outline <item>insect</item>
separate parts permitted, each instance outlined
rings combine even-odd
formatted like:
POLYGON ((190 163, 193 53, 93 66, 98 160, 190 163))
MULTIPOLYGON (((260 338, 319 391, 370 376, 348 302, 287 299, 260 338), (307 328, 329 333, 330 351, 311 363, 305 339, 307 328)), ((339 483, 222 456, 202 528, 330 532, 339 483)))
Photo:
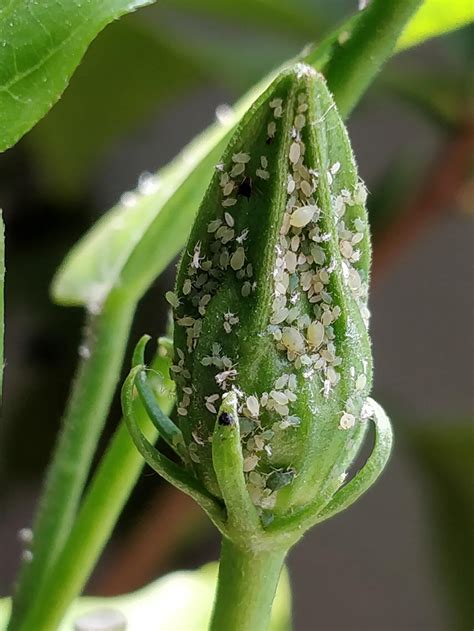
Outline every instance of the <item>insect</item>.
POLYGON ((239 185, 238 187, 237 194, 241 196, 245 197, 248 199, 251 197, 253 188, 253 184, 252 179, 250 176, 246 176, 239 185))
POLYGON ((192 259, 191 262, 191 266, 195 269, 199 269, 200 267, 200 262, 204 257, 200 257, 201 245, 201 241, 200 241, 196 243, 196 244, 192 255, 190 255, 192 259))
POLYGON ((234 421, 233 420, 232 416, 228 413, 226 412, 222 412, 218 418, 218 422, 219 424, 224 426, 228 426, 232 425, 234 421))

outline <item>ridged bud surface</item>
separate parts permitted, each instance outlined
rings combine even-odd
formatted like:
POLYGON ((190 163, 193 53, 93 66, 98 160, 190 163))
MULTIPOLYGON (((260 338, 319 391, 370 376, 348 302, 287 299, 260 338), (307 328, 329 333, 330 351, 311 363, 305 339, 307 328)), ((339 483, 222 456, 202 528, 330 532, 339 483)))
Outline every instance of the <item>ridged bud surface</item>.
POLYGON ((237 395, 245 477, 252 501, 264 513, 284 514, 321 496, 328 497, 338 488, 364 434, 364 404, 371 386, 371 354, 367 326, 367 292, 370 256, 368 227, 365 207, 366 191, 358 176, 347 133, 323 78, 308 66, 298 65, 281 74, 244 117, 224 153, 201 206, 179 266, 176 290, 166 295, 174 310, 175 326, 173 375, 177 386, 178 416, 194 471, 211 493, 221 495, 212 464, 212 437, 222 396, 233 389, 237 395))

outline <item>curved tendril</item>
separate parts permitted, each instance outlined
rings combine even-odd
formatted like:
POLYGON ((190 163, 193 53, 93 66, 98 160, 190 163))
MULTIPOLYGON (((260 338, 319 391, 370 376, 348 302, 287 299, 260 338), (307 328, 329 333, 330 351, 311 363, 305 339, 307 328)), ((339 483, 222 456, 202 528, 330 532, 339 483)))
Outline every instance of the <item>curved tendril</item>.
POLYGON ((121 393, 122 408, 128 430, 136 447, 148 465, 166 480, 177 488, 191 496, 203 509, 216 526, 225 534, 226 532, 224 511, 217 499, 213 496, 193 477, 157 450, 148 440, 139 426, 135 416, 134 407, 136 400, 134 393, 134 384, 138 373, 143 370, 143 366, 139 365, 132 369, 124 383, 121 393))
POLYGON ((358 499, 377 479, 382 472, 387 462, 391 452, 393 436, 390 422, 382 407, 369 397, 367 401, 372 408, 374 413, 373 417, 376 433, 374 448, 363 468, 346 484, 337 490, 331 500, 322 507, 318 501, 286 517, 280 518, 268 527, 267 532, 273 534, 279 533, 284 536, 286 534, 291 537, 291 533, 296 531, 300 534, 314 525, 331 517, 348 507, 358 499))
POLYGON ((156 400, 153 391, 148 382, 146 373, 143 368, 142 370, 137 371, 134 383, 136 387, 142 403, 150 419, 160 435, 182 460, 186 465, 190 461, 189 456, 181 430, 177 427, 169 417, 163 413, 156 400))
POLYGON ((234 392, 230 392, 224 398, 218 413, 212 440, 212 461, 221 492, 227 509, 229 523, 235 532, 245 536, 262 532, 262 526, 256 509, 250 497, 246 484, 243 469, 243 459, 240 436, 240 431, 237 410, 237 400, 234 392))
POLYGON ((144 357, 145 349, 147 345, 151 338, 149 335, 146 334, 141 337, 134 350, 132 360, 132 369, 139 365, 145 366, 145 362, 144 357))

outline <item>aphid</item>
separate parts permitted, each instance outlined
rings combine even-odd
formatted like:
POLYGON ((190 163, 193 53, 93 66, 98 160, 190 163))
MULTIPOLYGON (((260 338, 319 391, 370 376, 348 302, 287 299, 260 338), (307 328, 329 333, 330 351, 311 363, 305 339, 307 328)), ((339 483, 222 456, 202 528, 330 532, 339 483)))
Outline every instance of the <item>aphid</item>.
POLYGON ((246 197, 248 199, 250 198, 252 194, 253 184, 252 179, 250 176, 246 176, 241 182, 238 187, 237 194, 240 196, 246 197))
POLYGON ((200 267, 200 261, 204 258, 200 256, 201 246, 201 241, 198 241, 196 244, 192 255, 190 255, 192 259, 191 262, 191 266, 195 269, 199 269, 200 267))
POLYGON ((226 412, 222 412, 219 416, 218 419, 218 423, 221 425, 225 426, 229 426, 233 424, 234 422, 233 418, 230 414, 226 412))

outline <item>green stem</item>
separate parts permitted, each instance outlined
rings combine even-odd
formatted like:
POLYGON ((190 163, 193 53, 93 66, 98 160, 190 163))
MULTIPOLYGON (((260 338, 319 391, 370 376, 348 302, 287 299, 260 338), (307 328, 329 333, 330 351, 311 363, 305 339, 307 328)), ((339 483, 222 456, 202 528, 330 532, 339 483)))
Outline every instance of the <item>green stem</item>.
POLYGON ((268 627, 274 597, 287 551, 281 549, 258 551, 239 548, 227 539, 223 537, 216 596, 210 627, 210 631, 265 631, 268 627))
MULTIPOLYGON (((38 597, 20 629, 24 631, 32 629, 43 631, 56 629, 70 604, 82 590, 109 538, 120 513, 137 481, 145 462, 133 444, 124 422, 122 422, 116 432, 103 458, 91 484, 69 537, 53 569, 49 574, 38 597)), ((137 405, 137 412, 143 432, 152 443, 156 440, 158 433, 151 423, 142 407, 137 405)))
MULTIPOLYGON (((43 586, 20 629, 53 629, 57 627, 70 604, 81 592, 108 540, 118 518, 136 483, 145 463, 132 441, 124 421, 122 421, 111 440, 88 488, 71 532, 52 570, 48 574, 43 586)), ((173 383, 168 375, 170 359, 158 353, 152 364, 151 368, 162 376, 161 391, 154 394, 163 411, 167 414, 171 412, 174 402, 172 393, 173 383)), ((136 405, 136 417, 144 434, 153 444, 158 436, 158 432, 150 421, 142 405, 136 405)))
POLYGON ((110 293, 99 314, 92 316, 87 329, 85 351, 87 355, 80 363, 56 448, 47 476, 45 486, 34 525, 33 559, 23 563, 16 592, 14 596, 9 631, 16 631, 23 621, 26 613, 40 591, 48 574, 61 552, 75 520, 78 505, 98 442, 119 377, 135 306, 123 293, 115 290, 110 293))
POLYGON ((357 103, 385 62, 389 59, 404 28, 412 16, 421 5, 424 0, 372 0, 348 33, 349 38, 340 47, 336 48, 325 70, 325 74, 329 87, 333 93, 341 116, 346 118, 357 103))

